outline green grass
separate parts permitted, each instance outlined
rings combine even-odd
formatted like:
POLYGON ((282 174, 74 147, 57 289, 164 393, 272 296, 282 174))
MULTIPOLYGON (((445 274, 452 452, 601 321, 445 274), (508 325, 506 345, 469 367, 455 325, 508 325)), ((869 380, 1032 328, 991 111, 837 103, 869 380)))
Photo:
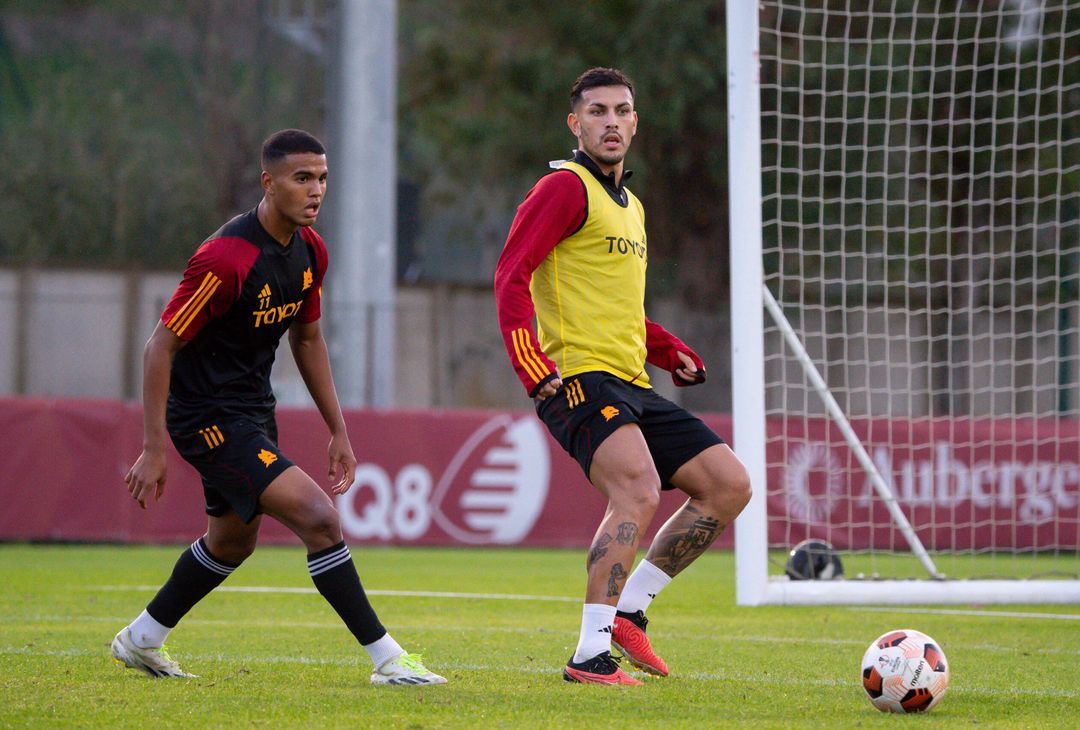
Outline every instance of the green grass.
MULTIPOLYGON (((309 593, 215 592, 194 609, 169 638, 173 656, 201 678, 184 681, 152 680, 112 663, 107 652, 113 634, 140 611, 169 572, 179 547, 51 546, 4 545, 0 547, 0 727, 425 727, 898 727, 1074 727, 1080 712, 1080 693, 1075 666, 1080 658, 1080 611, 1074 606, 975 607, 971 615, 941 614, 909 607, 885 611, 855 608, 735 607, 731 554, 708 553, 674 582, 651 608, 653 645, 673 669, 670 678, 647 678, 642 688, 616 688, 565 684, 558 673, 576 644, 584 572, 582 551, 354 548, 354 557, 374 604, 393 635, 451 681, 446 687, 371 687, 368 660, 320 596, 309 593), (860 659, 869 642, 888 629, 914 627, 938 639, 951 662, 952 684, 941 705, 925 716, 886 716, 870 707, 858 681, 860 659), (378 591, 444 592, 565 597, 568 601, 380 595, 378 591), (1072 616, 1074 620, 1003 615, 1007 611, 1072 616)), ((261 548, 224 586, 310 587, 302 548, 261 548)))

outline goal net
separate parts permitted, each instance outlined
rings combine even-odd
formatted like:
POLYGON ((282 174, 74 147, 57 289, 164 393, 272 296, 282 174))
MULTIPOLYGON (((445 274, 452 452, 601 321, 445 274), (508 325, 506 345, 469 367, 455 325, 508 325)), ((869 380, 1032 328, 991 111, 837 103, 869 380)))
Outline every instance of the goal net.
POLYGON ((738 602, 1080 602, 1080 52, 1080 4, 1070 0, 811 0, 765 0, 760 3, 729 3, 729 57, 735 446, 749 466, 757 491, 737 529, 738 602), (788 551, 807 538, 828 542, 842 561, 844 580, 794 580, 784 576, 788 551))

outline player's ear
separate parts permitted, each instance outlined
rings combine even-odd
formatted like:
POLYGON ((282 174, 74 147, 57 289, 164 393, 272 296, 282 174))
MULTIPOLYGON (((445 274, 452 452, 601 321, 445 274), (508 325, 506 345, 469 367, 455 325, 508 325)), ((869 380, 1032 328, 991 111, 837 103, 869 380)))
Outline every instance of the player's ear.
POLYGON ((261 173, 261 184, 263 189, 265 193, 271 193, 271 190, 273 178, 270 172, 263 170, 261 173))
POLYGON ((580 124, 576 115, 574 112, 569 112, 567 119, 567 124, 571 132, 575 138, 580 138, 580 124))

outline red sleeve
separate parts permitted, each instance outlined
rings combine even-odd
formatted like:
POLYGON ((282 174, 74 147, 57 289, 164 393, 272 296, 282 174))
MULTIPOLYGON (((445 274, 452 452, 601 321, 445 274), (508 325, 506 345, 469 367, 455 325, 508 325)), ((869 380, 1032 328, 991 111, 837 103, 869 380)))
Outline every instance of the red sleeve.
POLYGON ((321 316, 322 285, 328 265, 328 256, 324 241, 319 234, 309 227, 302 227, 300 231, 301 237, 314 252, 316 263, 316 270, 313 274, 311 287, 305 291, 305 298, 295 318, 302 323, 309 323, 319 320, 321 316))
POLYGON ((222 316, 237 301, 243 281, 258 255, 258 249, 244 239, 224 237, 209 240, 202 244, 189 261, 179 285, 162 314, 161 319, 165 326, 180 338, 189 341, 212 319, 222 316))
POLYGON ((645 322, 646 334, 647 362, 670 372, 675 385, 680 387, 696 384, 685 381, 673 372, 683 364, 676 353, 682 352, 688 355, 697 367, 700 378, 697 382, 705 381, 705 368, 702 360, 693 350, 674 335, 658 324, 646 318, 645 322))
POLYGON ((542 178, 529 193, 518 209, 496 268, 494 286, 499 323, 505 346, 514 369, 531 398, 543 383, 558 375, 556 366, 540 349, 533 324, 535 311, 529 288, 533 272, 560 241, 576 232, 585 221, 586 197, 582 181, 572 171, 558 171, 542 178))

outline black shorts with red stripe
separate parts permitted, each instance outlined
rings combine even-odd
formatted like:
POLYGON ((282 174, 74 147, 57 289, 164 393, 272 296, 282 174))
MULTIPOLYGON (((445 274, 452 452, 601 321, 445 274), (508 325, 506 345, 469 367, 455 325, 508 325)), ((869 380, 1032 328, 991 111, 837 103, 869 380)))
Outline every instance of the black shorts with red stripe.
POLYGON ((656 393, 653 389, 632 384, 606 372, 588 372, 569 377, 555 394, 535 404, 537 413, 552 435, 569 454, 575 458, 588 477, 595 452, 603 441, 623 425, 634 423, 641 429, 664 490, 674 489, 670 479, 680 467, 711 446, 725 442, 693 414, 656 393))
POLYGON ((260 496, 270 483, 293 464, 278 448, 276 423, 273 417, 263 421, 240 417, 233 417, 204 424, 193 430, 170 430, 171 439, 179 454, 198 471, 202 479, 207 515, 220 517, 233 509, 245 522, 249 523, 260 513, 258 502, 260 496))

